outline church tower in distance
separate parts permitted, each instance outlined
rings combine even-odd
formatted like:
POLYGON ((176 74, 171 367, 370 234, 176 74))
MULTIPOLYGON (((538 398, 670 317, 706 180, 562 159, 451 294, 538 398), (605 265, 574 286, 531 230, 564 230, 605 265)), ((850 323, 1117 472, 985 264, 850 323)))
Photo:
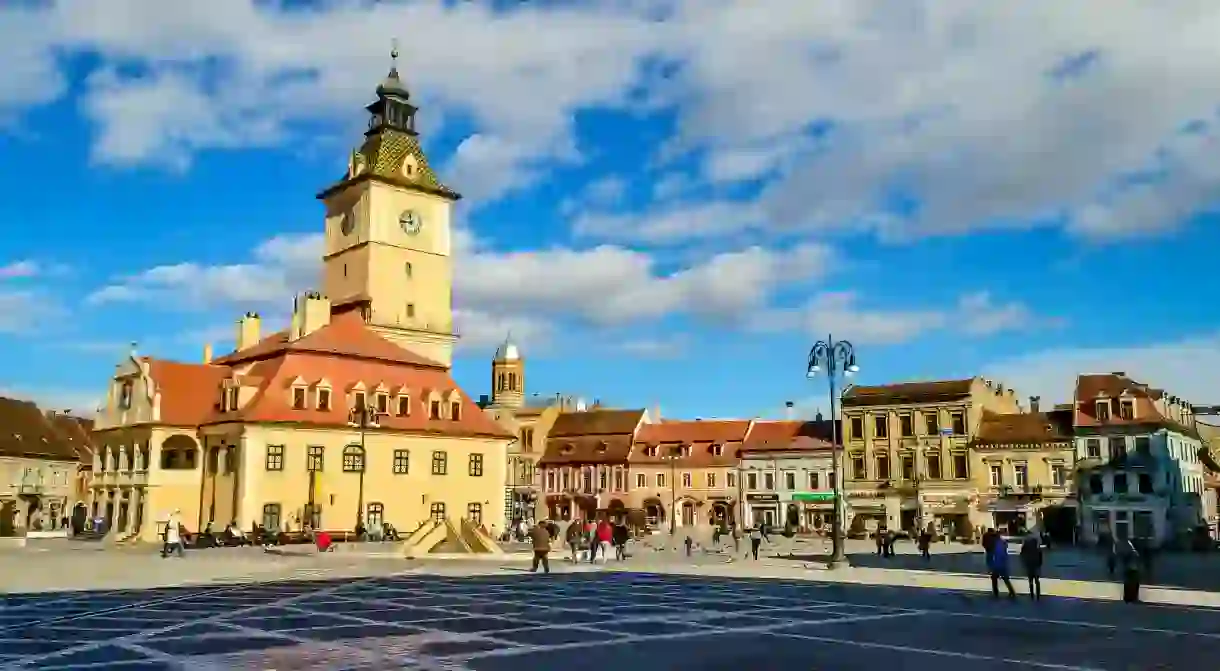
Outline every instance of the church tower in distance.
POLYGON ((377 99, 366 107, 370 119, 363 143, 351 153, 346 175, 317 196, 325 204, 325 238, 323 292, 330 298, 335 312, 358 311, 369 326, 390 341, 428 359, 451 367, 455 340, 452 303, 453 274, 451 221, 453 205, 461 196, 443 184, 427 162, 416 128, 417 107, 411 103, 409 92, 397 70, 398 50, 394 47, 390 71, 376 91, 377 99))
POLYGON ((491 408, 520 409, 524 403, 524 361, 517 346, 512 340, 511 334, 496 350, 492 363, 491 408))

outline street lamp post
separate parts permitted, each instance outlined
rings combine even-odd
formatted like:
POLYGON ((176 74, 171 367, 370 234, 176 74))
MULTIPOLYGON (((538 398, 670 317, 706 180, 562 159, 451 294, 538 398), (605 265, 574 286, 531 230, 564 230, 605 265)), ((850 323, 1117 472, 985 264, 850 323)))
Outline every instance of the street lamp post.
POLYGON ((834 509, 832 521, 832 551, 827 567, 831 569, 846 565, 847 561, 844 550, 843 517, 843 482, 841 464, 841 445, 839 428, 836 422, 838 399, 836 380, 838 375, 850 376, 859 370, 853 345, 845 340, 836 341, 829 334, 827 339, 815 343, 809 352, 807 366, 807 377, 811 379, 824 370, 828 381, 832 442, 832 466, 834 509))
POLYGON ((356 515, 356 522, 358 526, 364 519, 364 480, 367 460, 366 437, 367 428, 378 426, 378 418, 382 415, 375 407, 365 403, 356 403, 349 413, 349 424, 359 429, 360 443, 360 459, 358 471, 359 476, 358 497, 356 515))

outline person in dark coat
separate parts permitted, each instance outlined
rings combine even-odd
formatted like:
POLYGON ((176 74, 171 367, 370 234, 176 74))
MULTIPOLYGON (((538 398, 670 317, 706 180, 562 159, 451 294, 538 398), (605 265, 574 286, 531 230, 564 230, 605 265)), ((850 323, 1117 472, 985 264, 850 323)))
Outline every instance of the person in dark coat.
POLYGON ((613 542, 615 549, 617 560, 622 561, 626 559, 626 548, 630 535, 628 527, 625 524, 619 523, 614 525, 613 532, 613 542))
POLYGON ((540 564, 546 574, 550 574, 549 559, 549 552, 551 548, 552 537, 548 529, 539 523, 533 527, 528 534, 532 543, 533 555, 531 569, 531 573, 537 572, 540 564))
POLYGON ((1139 603, 1140 599, 1139 595, 1141 584, 1141 560, 1138 552, 1130 539, 1116 542, 1114 555, 1123 572, 1123 601, 1129 603, 1139 603))
POLYGON ((1031 534, 1024 541, 1020 549, 1020 558, 1028 579, 1031 598, 1035 600, 1040 600, 1041 592, 1040 575, 1043 563, 1043 550, 1039 537, 1035 534, 1031 534))

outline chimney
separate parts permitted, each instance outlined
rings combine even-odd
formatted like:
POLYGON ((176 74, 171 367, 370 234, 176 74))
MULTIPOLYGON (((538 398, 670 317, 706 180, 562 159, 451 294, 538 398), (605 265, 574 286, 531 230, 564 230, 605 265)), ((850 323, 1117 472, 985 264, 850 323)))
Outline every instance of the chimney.
POLYGON ((207 343, 204 345, 203 356, 203 364, 210 364, 213 359, 213 347, 211 343, 207 343))
POLYGON ((329 299, 317 292, 310 291, 298 295, 294 301, 294 310, 292 319, 290 339, 294 341, 311 334, 329 324, 332 311, 329 299))
POLYGON ((237 351, 242 351, 258 343, 260 339, 261 320, 258 314, 253 312, 248 312, 237 322, 237 334, 235 343, 237 351))
POLYGON ((786 419, 790 421, 795 419, 795 405, 793 401, 785 401, 785 415, 786 419))
POLYGON ((1040 396, 1030 396, 1029 398, 1030 412, 1035 413, 1039 412, 1040 402, 1040 396))

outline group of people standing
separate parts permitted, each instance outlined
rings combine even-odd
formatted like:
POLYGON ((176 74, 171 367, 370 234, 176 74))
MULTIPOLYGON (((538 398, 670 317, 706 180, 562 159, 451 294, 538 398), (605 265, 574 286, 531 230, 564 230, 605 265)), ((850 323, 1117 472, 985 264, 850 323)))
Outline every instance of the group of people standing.
MULTIPOLYGON (((1149 565, 1147 549, 1142 555, 1130 538, 1108 543, 1107 563, 1110 575, 1114 575, 1117 569, 1121 569, 1123 582, 1123 601, 1130 603, 1138 603, 1142 576, 1141 571, 1149 565)), ((1008 540, 994 529, 989 529, 983 534, 982 541, 994 598, 1000 598, 999 583, 1005 584, 1010 599, 1016 599, 1016 592, 1011 581, 1009 546, 1008 540)), ((1029 534, 1022 541, 1018 556, 1028 581, 1030 597, 1036 601, 1041 599, 1042 592, 1040 579, 1044 561, 1044 548, 1042 540, 1037 534, 1029 534)))
MULTIPOLYGON (((576 563, 582 560, 582 553, 587 553, 587 558, 590 564, 599 560, 603 563, 608 562, 611 549, 615 551, 615 558, 620 561, 625 560, 627 556, 626 547, 631 534, 625 524, 602 519, 598 521, 589 520, 585 521, 576 520, 569 523, 565 532, 565 543, 569 549, 572 562, 576 563)), ((552 522, 541 522, 534 525, 527 533, 534 553, 530 572, 536 572, 541 567, 546 573, 550 572, 549 555, 552 545, 558 534, 558 527, 552 522)))

